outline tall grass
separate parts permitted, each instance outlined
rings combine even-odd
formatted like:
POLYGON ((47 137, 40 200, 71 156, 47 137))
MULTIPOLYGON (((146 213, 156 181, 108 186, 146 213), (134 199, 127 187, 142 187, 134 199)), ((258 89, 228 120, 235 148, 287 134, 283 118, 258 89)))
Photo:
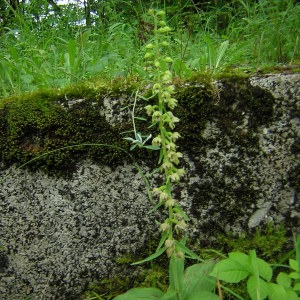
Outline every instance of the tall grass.
MULTIPOLYGON (((142 44, 149 42, 151 26, 141 0, 133 4, 127 1, 119 1, 123 6, 123 12, 111 1, 104 2, 106 13, 100 18, 94 18, 94 26, 89 28, 84 25, 84 12, 81 8, 71 4, 62 9, 61 15, 47 14, 42 15, 33 5, 26 5, 27 15, 15 14, 15 21, 8 26, 0 36, 0 96, 23 92, 47 87, 60 87, 98 76, 109 78, 122 76, 143 74, 144 68, 142 44)), ((257 2, 248 0, 235 0, 231 1, 213 1, 219 5, 207 6, 203 9, 195 8, 190 0, 181 5, 165 7, 168 13, 169 24, 174 28, 171 40, 171 54, 174 59, 174 71, 177 76, 189 77, 193 71, 215 73, 230 65, 257 67, 264 65, 289 64, 299 63, 300 53, 299 49, 300 5, 291 0, 261 0, 257 2)), ((161 6, 166 6, 166 1, 160 1, 161 6)))

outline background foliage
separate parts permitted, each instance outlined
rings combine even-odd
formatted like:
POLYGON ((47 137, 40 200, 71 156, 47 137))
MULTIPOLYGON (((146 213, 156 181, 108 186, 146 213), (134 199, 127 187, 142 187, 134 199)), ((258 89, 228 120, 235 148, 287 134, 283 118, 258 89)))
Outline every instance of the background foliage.
POLYGON ((262 0, 258 1, 242 0, 224 1, 220 0, 208 1, 183 0, 173 1, 136 1, 108 0, 102 1, 90 0, 69 2, 65 4, 51 0, 31 0, 27 1, 11 0, 0 0, 0 96, 43 88, 60 87, 98 76, 109 78, 132 75, 137 76, 145 76, 144 63, 144 51, 141 46, 150 41, 153 25, 146 13, 149 7, 164 9, 167 13, 167 21, 173 30, 171 37, 172 46, 170 50, 174 63, 174 74, 181 77, 188 77, 194 72, 217 72, 228 67, 251 68, 255 70, 264 66, 285 65, 293 65, 299 63, 299 52, 300 4, 292 0, 262 0))

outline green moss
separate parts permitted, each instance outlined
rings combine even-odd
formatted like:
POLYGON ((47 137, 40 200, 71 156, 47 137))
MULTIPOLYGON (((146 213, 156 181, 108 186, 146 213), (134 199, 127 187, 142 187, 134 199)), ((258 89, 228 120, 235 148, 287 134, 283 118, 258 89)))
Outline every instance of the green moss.
MULTIPOLYGON (((103 99, 107 94, 128 92, 134 85, 123 81, 116 82, 117 88, 111 83, 101 81, 93 85, 89 83, 71 86, 62 90, 43 91, 6 98, 1 100, 0 119, 0 144, 1 161, 7 165, 14 163, 23 164, 36 158, 28 167, 45 169, 51 172, 70 173, 70 167, 75 160, 87 157, 100 162, 104 162, 113 165, 124 161, 124 153, 114 147, 128 148, 120 133, 120 128, 113 128, 101 113, 103 99), (107 144, 115 147, 89 146, 74 146, 85 143, 92 144, 107 144), (61 148, 65 148, 60 151, 53 151, 61 148)), ((131 129, 131 124, 127 124, 127 130, 131 129)))
POLYGON ((222 247, 222 251, 230 252, 235 251, 246 253, 250 250, 255 249, 257 254, 260 258, 264 259, 270 263, 278 263, 283 256, 284 252, 292 249, 287 249, 287 243, 286 232, 283 225, 275 227, 271 222, 265 228, 260 230, 258 229, 252 234, 248 234, 244 233, 237 237, 233 235, 229 234, 228 235, 220 234, 218 237, 218 242, 222 247))

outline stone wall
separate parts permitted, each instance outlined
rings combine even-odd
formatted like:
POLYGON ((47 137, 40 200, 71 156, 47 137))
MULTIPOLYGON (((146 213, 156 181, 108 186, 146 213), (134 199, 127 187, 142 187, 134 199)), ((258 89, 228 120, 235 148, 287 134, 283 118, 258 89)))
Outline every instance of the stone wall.
MULTIPOLYGON (((176 188, 174 194, 190 217, 190 238, 202 247, 208 247, 214 244, 218 234, 249 232, 270 222, 284 224, 288 234, 300 232, 299 176, 300 98, 300 74, 284 75, 279 74, 240 80, 220 80, 214 83, 213 91, 202 99, 198 92, 204 85, 200 82, 181 83, 177 95, 180 105, 178 111, 181 121, 178 130, 182 136, 180 151, 184 153, 183 164, 187 173, 185 181, 176 188)), ((39 170, 18 169, 15 165, 1 165, 0 213, 0 241, 4 248, 0 253, 0 299, 24 299, 29 296, 33 299, 77 299, 90 283, 119 273, 133 274, 138 267, 119 265, 115 260, 127 254, 140 259, 147 255, 147 251, 143 252, 144 246, 157 236, 155 221, 163 219, 158 212, 147 214, 153 205, 147 197, 146 185, 134 164, 127 159, 115 166, 86 159, 78 159, 70 162, 72 166, 65 177, 55 176, 39 170)), ((118 98, 103 97, 101 113, 112 127, 118 127, 118 121, 131 123, 126 114, 118 109, 125 96, 118 98)), ((147 176, 155 167, 156 161, 138 157, 138 162, 147 176)), ((160 181, 159 174, 148 178, 151 186, 160 181)))

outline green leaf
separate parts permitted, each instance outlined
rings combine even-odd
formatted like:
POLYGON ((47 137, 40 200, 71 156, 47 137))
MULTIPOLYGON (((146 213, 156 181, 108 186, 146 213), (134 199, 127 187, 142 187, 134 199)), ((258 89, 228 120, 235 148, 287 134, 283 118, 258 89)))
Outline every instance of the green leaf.
POLYGON ((290 288, 291 286, 291 281, 292 281, 290 277, 286 273, 280 272, 277 277, 276 280, 277 283, 285 288, 290 288))
MULTIPOLYGON (((193 265, 187 268, 184 274, 182 289, 182 298, 186 300, 199 299, 200 295, 204 292, 207 296, 212 293, 216 285, 216 279, 208 274, 212 273, 211 272, 216 262, 211 261, 207 261, 202 263, 193 265)), ((206 299, 205 297, 201 299, 206 299)), ((217 295, 211 294, 215 296, 217 295)), ((211 298, 206 298, 209 299, 211 298)))
POLYGON ((163 245, 168 236, 168 232, 166 230, 162 235, 159 243, 157 247, 156 252, 160 251, 159 250, 163 245))
POLYGON ((151 145, 153 146, 149 145, 146 145, 148 146, 143 146, 143 148, 146 148, 152 150, 160 150, 160 147, 158 146, 151 145))
POLYGON ((297 272, 299 272, 298 264, 297 260, 291 259, 289 259, 289 264, 291 268, 297 272))
POLYGON ((273 273, 272 269, 268 263, 261 259, 256 257, 254 264, 255 262, 258 270, 259 276, 263 278, 264 279, 269 282, 271 280, 273 273))
POLYGON ((186 298, 182 298, 185 300, 217 300, 221 299, 215 294, 211 292, 205 291, 200 291, 202 292, 194 293, 196 292, 191 292, 191 294, 186 298))
POLYGON ((183 241, 181 242, 175 241, 175 244, 178 248, 179 249, 189 256, 189 258, 190 258, 200 261, 205 261, 202 259, 191 250, 186 247, 183 242, 183 241))
POLYGON ((300 283, 296 283, 293 288, 293 290, 299 293, 300 291, 300 283))
POLYGON ((252 300, 261 300, 265 299, 268 295, 270 291, 269 284, 262 279, 260 278, 257 279, 255 276, 250 276, 247 282, 247 290, 249 295, 252 300))
POLYGON ((216 69, 218 68, 225 53, 229 45, 229 41, 227 40, 225 41, 223 41, 219 47, 216 55, 215 68, 216 69))
POLYGON ((180 258, 175 254, 173 254, 170 259, 169 264, 169 276, 170 288, 175 290, 179 295, 181 295, 183 278, 184 268, 184 258, 180 258))
POLYGON ((244 268, 244 269, 249 271, 250 273, 251 271, 251 264, 249 259, 249 255, 243 254, 245 253, 237 252, 232 252, 228 254, 228 255, 230 259, 235 261, 242 265, 244 268))
POLYGON ((175 290, 170 288, 169 286, 169 288, 165 294, 159 299, 162 300, 177 300, 178 298, 177 299, 177 294, 175 290))
POLYGON ((283 300, 287 299, 290 300, 294 300, 298 299, 297 295, 294 291, 290 290, 286 290, 283 286, 273 283, 269 283, 269 290, 268 299, 271 300, 283 300))
POLYGON ((296 280, 300 279, 300 273, 297 272, 293 272, 289 274, 289 277, 296 280))
POLYGON ((144 260, 133 263, 130 265, 136 265, 141 264, 145 262, 148 262, 158 257, 162 254, 164 253, 167 248, 165 247, 161 248, 158 252, 157 250, 156 252, 145 259, 144 260))
POLYGON ((143 121, 147 121, 147 119, 143 117, 140 117, 136 116, 133 118, 139 120, 143 121))
POLYGON ((224 259, 226 260, 222 260, 216 264, 212 272, 211 271, 211 275, 218 278, 219 279, 229 283, 237 283, 246 278, 250 275, 250 274, 247 268, 238 262, 234 260, 230 259, 224 259))
POLYGON ((133 288, 125 293, 114 298, 114 300, 149 300, 160 299, 163 294, 164 293, 160 290, 156 288, 133 288))

